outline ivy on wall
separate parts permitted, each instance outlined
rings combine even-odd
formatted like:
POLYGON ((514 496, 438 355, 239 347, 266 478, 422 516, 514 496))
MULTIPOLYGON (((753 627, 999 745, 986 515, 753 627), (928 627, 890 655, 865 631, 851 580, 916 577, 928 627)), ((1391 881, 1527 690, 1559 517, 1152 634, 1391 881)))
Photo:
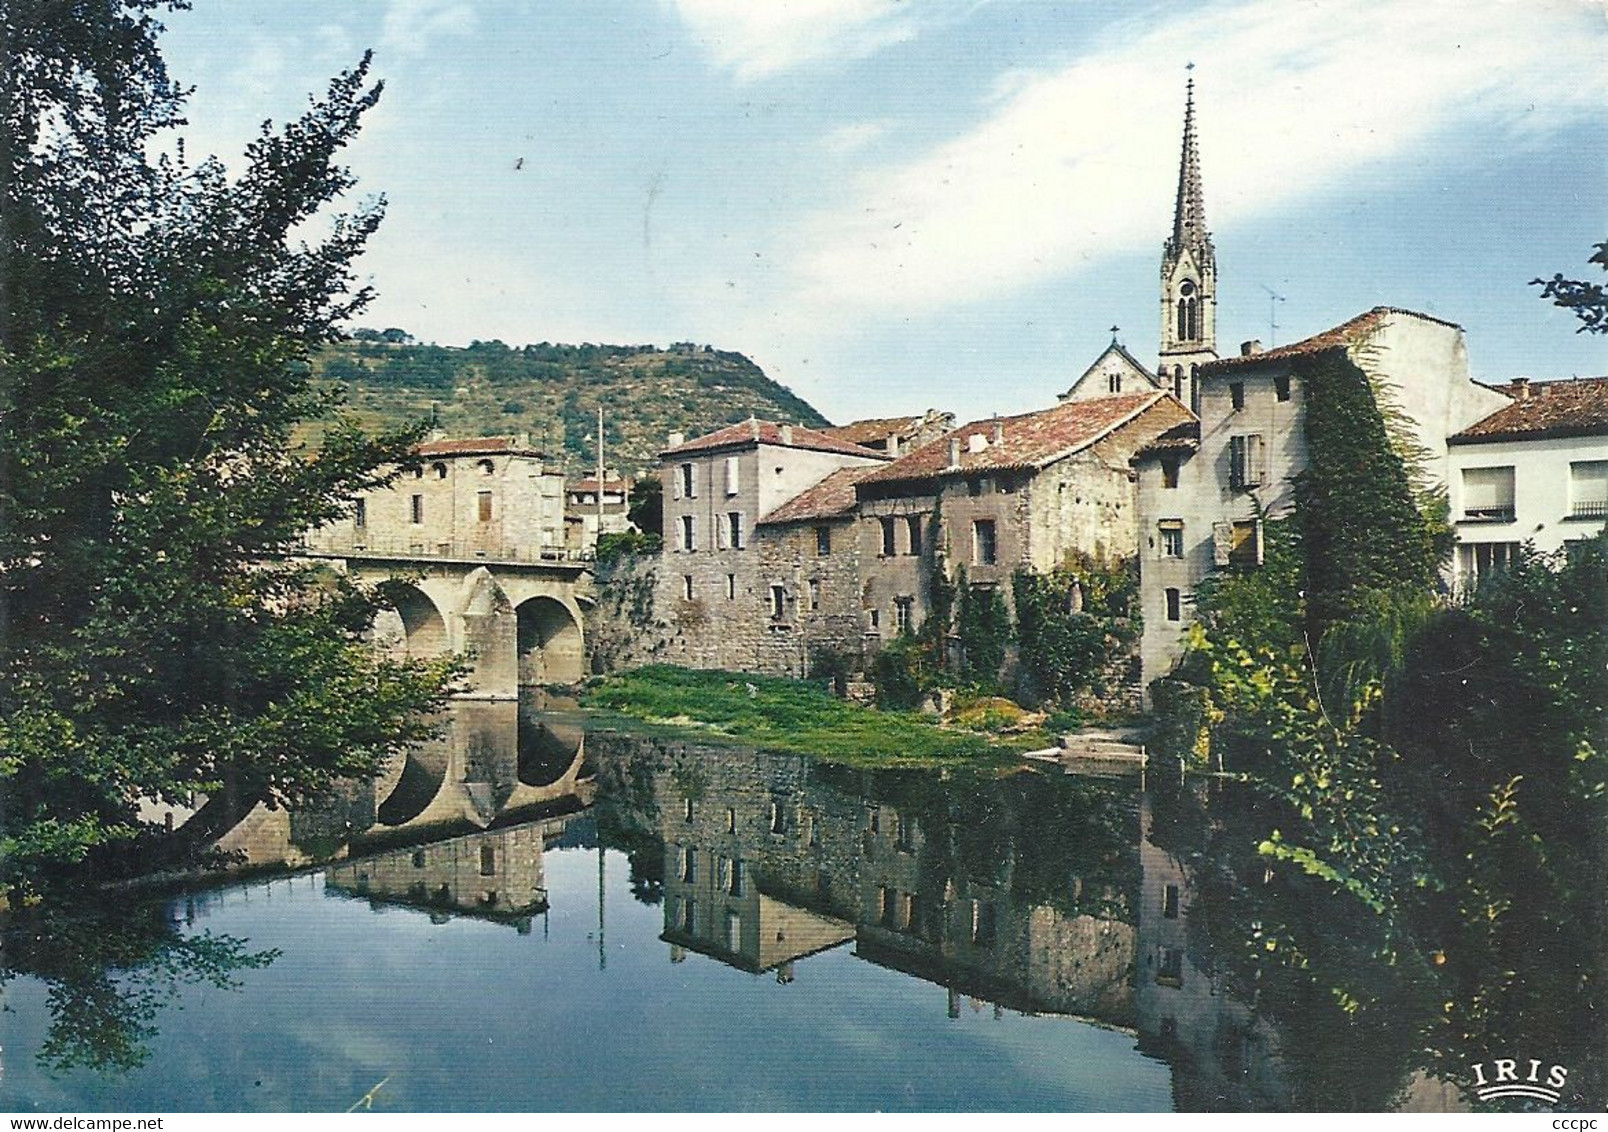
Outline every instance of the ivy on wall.
POLYGON ((1017 619, 1018 667, 1016 683, 1019 697, 1030 703, 1068 703, 1079 693, 1105 694, 1108 667, 1137 636, 1138 626, 1132 614, 1137 588, 1136 564, 1079 556, 1047 575, 1022 568, 1013 575, 1013 596, 1017 619))

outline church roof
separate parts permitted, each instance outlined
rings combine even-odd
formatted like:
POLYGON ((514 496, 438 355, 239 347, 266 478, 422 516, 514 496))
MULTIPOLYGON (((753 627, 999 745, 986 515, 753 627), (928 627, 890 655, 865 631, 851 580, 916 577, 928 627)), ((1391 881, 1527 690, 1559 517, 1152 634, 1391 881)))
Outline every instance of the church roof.
POLYGON ((1115 356, 1121 359, 1131 371, 1154 387, 1160 387, 1158 379, 1145 365, 1140 362, 1120 343, 1114 339, 1072 384, 1065 393, 1059 395, 1059 399, 1064 400, 1068 399, 1088 380, 1099 371, 1108 358, 1115 356))
POLYGON ((1448 444, 1473 444, 1512 440, 1526 440, 1580 436, 1608 436, 1608 376, 1539 382, 1515 381, 1494 388, 1515 400, 1449 439, 1448 444))
POLYGON ((786 502, 759 520, 761 525, 838 518, 851 513, 856 505, 855 483, 875 468, 863 466, 836 470, 819 483, 786 502))
MULTIPOLYGON (((968 423, 947 436, 921 446, 895 462, 869 471, 857 482, 869 484, 919 480, 1005 470, 1036 470, 1088 447, 1166 399, 1178 403, 1169 394, 1155 390, 1139 393, 1119 394, 1083 401, 1067 401, 1047 410, 1010 417, 984 419, 968 423), (951 465, 951 446, 959 446, 958 461, 951 465)), ((1188 410, 1178 404, 1179 410, 1187 415, 1188 410)))
POLYGON ((1339 325, 1297 342, 1252 353, 1222 358, 1202 364, 1200 372, 1209 373, 1293 357, 1314 354, 1330 349, 1358 345, 1373 335, 1393 316, 1407 316, 1458 329, 1458 324, 1408 309, 1389 306, 1378 306, 1339 325))
POLYGON ((787 425, 751 418, 741 422, 663 450, 660 455, 664 457, 686 455, 729 447, 744 447, 762 444, 866 457, 881 460, 888 459, 885 455, 853 443, 801 425, 787 425))
POLYGON ((1175 255, 1184 248, 1203 250, 1209 259, 1211 252, 1211 239, 1206 224, 1193 98, 1193 77, 1186 84, 1186 105, 1181 159, 1173 230, 1167 246, 1168 255, 1175 255))

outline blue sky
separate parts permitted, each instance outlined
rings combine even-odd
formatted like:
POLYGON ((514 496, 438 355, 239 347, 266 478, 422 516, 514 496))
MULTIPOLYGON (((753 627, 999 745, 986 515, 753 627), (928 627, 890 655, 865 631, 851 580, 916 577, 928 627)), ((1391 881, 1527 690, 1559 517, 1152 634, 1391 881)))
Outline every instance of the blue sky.
POLYGON ((1590 0, 1202 0, 1192 5, 1009 0, 411 0, 194 0, 193 11, 170 14, 164 48, 175 76, 193 85, 189 149, 234 159, 263 118, 286 118, 370 46, 387 91, 349 157, 363 193, 384 193, 390 213, 361 267, 380 295, 364 322, 440 342, 701 342, 745 353, 836 421, 939 407, 968 418, 1050 405, 1108 342, 1113 323, 1134 355, 1153 361, 1159 329, 1157 272, 1176 182, 1186 62, 1194 62, 1207 215, 1219 256, 1219 351, 1252 337, 1290 342, 1383 303, 1417 309, 1464 325, 1476 379, 1608 373, 1608 351, 1526 285, 1536 274, 1583 273, 1593 243, 1608 237, 1608 20, 1590 0))

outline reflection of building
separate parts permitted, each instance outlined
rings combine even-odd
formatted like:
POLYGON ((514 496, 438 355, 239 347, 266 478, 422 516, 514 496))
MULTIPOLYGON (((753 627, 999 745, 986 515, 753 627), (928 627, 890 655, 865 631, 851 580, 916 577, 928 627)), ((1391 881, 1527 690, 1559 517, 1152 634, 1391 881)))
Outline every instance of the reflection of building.
POLYGON ((1283 1078, 1272 1033, 1254 1019, 1249 1007, 1223 991, 1191 952, 1187 921, 1193 894, 1184 865, 1152 841, 1152 810, 1148 795, 1142 805, 1139 850, 1142 872, 1134 998, 1141 1046, 1172 1064, 1175 1107, 1180 1111, 1283 1111, 1289 1102, 1288 1084, 1283 1078))
POLYGON ((369 898, 374 903, 407 904, 442 914, 450 913, 516 921, 521 931, 528 930, 530 916, 547 909, 547 897, 542 858, 546 846, 564 835, 574 817, 560 817, 474 833, 421 845, 405 847, 332 865, 327 872, 327 887, 336 891, 369 898))
MULTIPOLYGON (((810 759, 751 750, 644 741, 635 757, 655 760, 630 776, 651 775, 657 830, 663 844, 665 941, 750 970, 780 969, 789 977, 796 960, 853 938, 857 956, 935 982, 956 995, 969 995, 1019 1010, 1092 1016, 1119 1025, 1130 1020, 1134 927, 1117 917, 1092 912, 1098 894, 1113 908, 1132 905, 1105 877, 1084 878, 1059 876, 1071 899, 1058 905, 1039 885, 1053 871, 1039 853, 1059 850, 1030 827, 1037 812, 1048 818, 1062 792, 1089 789, 1064 776, 1029 776, 1030 782, 976 782, 982 797, 976 814, 931 807, 913 779, 827 768, 810 759), (1081 895, 1090 898, 1089 910, 1074 906, 1081 895), (903 787, 918 788, 909 799, 897 796, 903 787), (979 825, 985 812, 999 820, 979 825)), ((1132 857, 1131 806, 1121 828, 1102 831, 1118 855, 1132 857)))

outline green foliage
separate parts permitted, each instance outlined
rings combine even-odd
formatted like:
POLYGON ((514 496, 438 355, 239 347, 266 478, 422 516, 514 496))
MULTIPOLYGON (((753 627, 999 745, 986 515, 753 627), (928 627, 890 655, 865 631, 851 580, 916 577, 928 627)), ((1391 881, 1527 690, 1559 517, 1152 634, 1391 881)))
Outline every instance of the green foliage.
POLYGON ((647 534, 663 538, 663 484, 656 474, 636 479, 629 494, 627 517, 629 522, 639 530, 647 534))
POLYGON ((1012 628, 1009 611, 1002 595, 995 586, 968 585, 963 568, 957 581, 958 597, 955 616, 955 633, 961 649, 960 676, 969 682, 987 688, 997 687, 1007 650, 1012 642, 1012 628))
POLYGON ((1307 391, 1305 431, 1308 448, 1308 466, 1295 480, 1296 516, 1304 542, 1308 621, 1317 638, 1327 626, 1361 613, 1368 591, 1433 587, 1446 547, 1446 533, 1419 512, 1410 470, 1393 443, 1378 397, 1366 374, 1339 348, 1297 358, 1293 364, 1307 391))
POLYGON ((233 178, 217 163, 148 158, 183 111, 155 44, 154 3, 99 0, 81 6, 39 5, 0 42, 0 139, 0 177, 0 684, 0 885, 43 884, 64 866, 88 861, 109 870, 140 838, 136 798, 180 801, 228 783, 244 795, 288 799, 344 775, 366 773, 424 730, 418 713, 438 703, 448 668, 383 660, 363 640, 382 597, 349 583, 316 589, 310 571, 280 557, 306 530, 346 515, 352 496, 382 486, 419 435, 411 429, 368 438, 339 416, 337 401, 309 384, 308 354, 369 299, 350 267, 381 218, 379 202, 334 218, 324 242, 307 247, 298 234, 354 181, 334 160, 380 94, 364 63, 337 78, 298 120, 260 132, 233 178), (307 419, 322 421, 325 441, 316 453, 294 447, 291 430, 307 419))
MULTIPOLYGON (((1559 272, 1551 280, 1533 279, 1530 285, 1543 287, 1542 298, 1550 300, 1556 305, 1572 311, 1581 322, 1576 333, 1608 334, 1608 292, 1602 283, 1596 281, 1567 279, 1559 272)), ((1589 257, 1588 262, 1608 270, 1608 242, 1597 244, 1593 255, 1589 257)))
POLYGON ((582 698, 587 707, 617 711, 649 722, 687 728, 768 749, 813 755, 865 765, 893 765, 953 759, 970 759, 1005 753, 1009 748, 979 736, 947 731, 918 715, 866 708, 844 702, 814 684, 745 674, 686 670, 667 666, 651 666, 600 681, 587 689, 582 698))
POLYGON ((887 710, 908 711, 918 708, 929 692, 939 685, 941 675, 935 664, 935 652, 928 640, 902 634, 878 650, 871 659, 870 676, 875 686, 877 705, 887 710))
POLYGON ((1012 576, 1018 646, 1017 692, 1026 703, 1069 703, 1079 693, 1105 694, 1103 675, 1108 666, 1134 638, 1137 632, 1130 616, 1138 585, 1135 563, 1108 563, 1091 559, 1073 563, 1046 575, 1021 568, 1012 576))
POLYGON ((743 354, 688 345, 660 349, 650 345, 510 345, 497 341, 478 341, 465 348, 377 340, 354 333, 350 339, 324 345, 313 357, 314 377, 321 386, 341 386, 366 425, 385 428, 430 415, 449 434, 466 436, 503 434, 521 423, 535 432, 534 442, 576 469, 592 470, 596 464, 597 411, 604 410, 606 463, 635 472, 651 471, 670 429, 696 435, 754 416, 820 427, 828 423, 816 409, 773 380, 743 354))
POLYGON ((598 537, 596 551, 596 564, 599 569, 605 569, 612 566, 626 556, 649 555, 658 553, 662 546, 662 537, 633 530, 624 532, 603 534, 598 537))

